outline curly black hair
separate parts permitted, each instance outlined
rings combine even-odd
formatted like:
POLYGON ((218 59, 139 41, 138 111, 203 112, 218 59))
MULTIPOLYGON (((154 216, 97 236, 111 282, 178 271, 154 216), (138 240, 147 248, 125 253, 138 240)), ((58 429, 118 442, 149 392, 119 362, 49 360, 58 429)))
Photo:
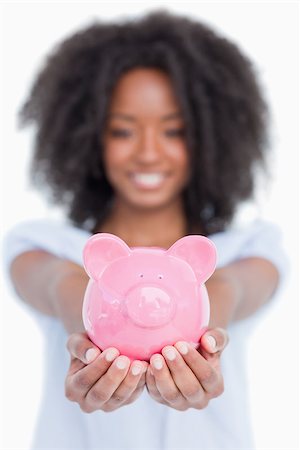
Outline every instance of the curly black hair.
POLYGON ((239 204, 253 195, 255 172, 257 167, 267 168, 265 154, 268 147, 268 110, 261 91, 253 65, 237 46, 205 25, 188 17, 176 15, 164 9, 160 9, 138 18, 132 18, 111 23, 98 21, 73 34, 56 47, 47 59, 36 79, 29 95, 20 112, 21 126, 34 122, 37 126, 34 152, 30 172, 32 183, 40 188, 46 188, 52 202, 66 207, 68 219, 75 225, 93 232, 106 217, 114 194, 103 167, 101 138, 105 128, 106 115, 113 88, 121 75, 134 67, 150 67, 162 70, 169 75, 186 123, 186 139, 192 174, 190 181, 183 193, 185 211, 190 230, 199 228, 204 235, 226 229, 232 220, 239 204))

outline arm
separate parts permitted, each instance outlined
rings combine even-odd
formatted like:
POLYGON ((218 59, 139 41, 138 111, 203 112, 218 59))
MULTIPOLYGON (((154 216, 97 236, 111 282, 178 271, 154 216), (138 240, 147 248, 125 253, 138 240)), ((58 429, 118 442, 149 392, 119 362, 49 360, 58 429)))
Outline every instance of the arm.
POLYGON ((19 296, 27 303, 45 314, 59 318, 69 333, 84 331, 81 313, 84 294, 88 281, 88 276, 82 267, 70 261, 64 260, 44 251, 38 250, 23 253, 16 257, 12 263, 10 271, 12 280, 15 288, 19 296))
POLYGON ((210 300, 211 309, 210 326, 226 328, 230 322, 240 320, 251 315, 270 299, 278 284, 279 276, 278 271, 272 263, 265 259, 261 258, 252 257, 236 261, 227 266, 216 270, 206 284, 210 300))
MULTIPOLYGON (((68 332, 84 331, 81 316, 83 297, 88 281, 88 276, 82 267, 72 262, 64 260, 44 251, 36 250, 23 253, 16 257, 11 266, 11 277, 17 292, 24 301, 44 313, 61 319, 68 332)), ((211 307, 211 327, 217 326, 226 328, 230 321, 242 319, 253 313, 262 305, 267 302, 276 288, 278 281, 278 272, 272 263, 262 258, 247 258, 235 262, 221 269, 217 269, 206 284, 210 299, 211 307)))
POLYGON ((255 258, 251 257, 237 261, 221 269, 217 269, 206 284, 211 304, 210 327, 200 340, 200 348, 197 350, 187 342, 178 342, 173 346, 167 346, 162 350, 162 354, 152 355, 146 378, 147 388, 151 396, 157 401, 178 410, 185 410, 189 408, 202 409, 206 407, 211 399, 221 395, 224 389, 220 361, 220 357, 228 341, 226 329, 230 322, 236 321, 251 315, 260 307, 268 301, 276 288, 278 281, 278 273, 273 264, 262 258, 255 258))
POLYGON ((18 295, 27 303, 45 314, 56 317, 61 320, 65 328, 70 334, 67 345, 71 356, 71 360, 65 383, 65 393, 68 399, 79 403, 82 410, 89 413, 99 409, 106 411, 112 411, 135 401, 144 389, 145 383, 145 374, 148 364, 142 361, 131 361, 125 356, 120 355, 117 349, 112 348, 106 349, 102 352, 90 341, 85 333, 81 333, 84 329, 82 318, 82 307, 84 295, 88 281, 88 277, 83 268, 75 263, 59 258, 49 253, 39 250, 25 252, 16 257, 11 265, 11 277, 18 295))

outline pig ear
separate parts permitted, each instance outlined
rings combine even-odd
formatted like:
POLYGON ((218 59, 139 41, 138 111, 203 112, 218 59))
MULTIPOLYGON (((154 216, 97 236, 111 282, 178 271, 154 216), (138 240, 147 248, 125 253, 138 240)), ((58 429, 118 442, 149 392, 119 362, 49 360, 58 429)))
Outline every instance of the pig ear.
POLYGON ((88 239, 83 251, 83 261, 85 269, 89 276, 97 281, 107 264, 119 258, 130 254, 130 249, 124 241, 115 235, 107 233, 97 233, 88 239))
POLYGON ((177 241, 167 250, 167 254, 175 256, 188 262, 193 269, 199 282, 203 283, 211 276, 215 269, 216 265, 216 248, 213 242, 204 236, 190 235, 182 238, 177 241))

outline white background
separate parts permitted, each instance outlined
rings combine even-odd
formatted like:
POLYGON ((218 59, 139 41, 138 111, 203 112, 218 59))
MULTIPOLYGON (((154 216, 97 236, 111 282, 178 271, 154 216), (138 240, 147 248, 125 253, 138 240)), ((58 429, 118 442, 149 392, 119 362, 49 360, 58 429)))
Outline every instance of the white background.
MULTIPOLYGON (((284 244, 289 255, 291 266, 289 278, 280 299, 256 329, 251 339, 249 349, 249 381, 251 393, 251 406, 257 449, 287 450, 298 448, 297 434, 298 416, 299 343, 298 330, 298 305, 299 295, 297 280, 299 272, 297 252, 299 223, 298 218, 298 159, 299 145, 297 132, 299 113, 297 104, 299 71, 298 2, 226 2, 177 1, 152 2, 149 8, 142 7, 139 2, 22 2, 12 2, 2 3, 2 81, 2 101, 1 136, 3 212, 2 227, 4 232, 20 220, 42 217, 60 217, 58 209, 50 209, 41 197, 29 187, 27 172, 31 149, 31 132, 27 130, 20 132, 16 124, 16 115, 43 57, 65 35, 98 18, 116 18, 130 14, 139 14, 160 6, 203 20, 240 45, 255 63, 273 114, 272 132, 273 138, 273 155, 271 163, 273 170, 273 180, 266 189, 262 184, 255 204, 250 209, 280 225, 284 235, 284 244)), ((2 365, 3 449, 27 449, 29 444, 41 391, 42 367, 42 339, 36 323, 18 303, 14 301, 6 286, 2 285, 2 327, 3 333, 1 361, 2 365)))

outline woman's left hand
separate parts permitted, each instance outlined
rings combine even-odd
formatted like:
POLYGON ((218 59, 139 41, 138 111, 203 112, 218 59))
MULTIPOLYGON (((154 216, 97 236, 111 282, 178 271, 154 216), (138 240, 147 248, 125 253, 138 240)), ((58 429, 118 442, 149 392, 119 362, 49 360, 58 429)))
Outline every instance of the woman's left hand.
POLYGON ((200 347, 198 350, 188 343, 180 341, 173 346, 164 347, 161 354, 155 354, 151 356, 150 362, 146 376, 146 386, 151 397, 160 403, 167 405, 178 410, 183 411, 189 408, 202 409, 206 407, 211 399, 222 394, 224 389, 223 377, 221 372, 220 363, 220 357, 228 342, 228 335, 225 329, 218 328, 214 328, 206 331, 200 341, 200 347))

